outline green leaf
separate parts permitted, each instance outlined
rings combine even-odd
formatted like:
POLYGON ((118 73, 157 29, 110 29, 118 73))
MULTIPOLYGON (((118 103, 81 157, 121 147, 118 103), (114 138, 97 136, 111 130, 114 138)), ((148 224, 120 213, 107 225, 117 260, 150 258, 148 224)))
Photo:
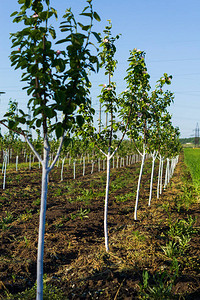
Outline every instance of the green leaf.
POLYGON ((79 116, 76 116, 76 121, 79 127, 83 127, 82 126, 84 123, 84 119, 81 115, 77 115, 79 116))
POLYGON ((86 6, 83 10, 82 12, 86 11, 89 7, 90 6, 86 6))
POLYGON ((41 119, 37 119, 36 124, 37 127, 41 127, 42 120, 41 119))
POLYGON ((14 16, 19 13, 16 11, 14 12, 9 16, 12 17, 14 16))
POLYGON ((8 126, 11 130, 12 129, 15 127, 16 123, 15 121, 11 120, 9 120, 8 122, 8 126))
POLYGON ((97 21, 101 21, 101 19, 99 15, 95 12, 94 13, 94 17, 97 21))
POLYGON ((68 38, 64 38, 66 39, 62 39, 56 42, 56 44, 58 44, 70 41, 70 39, 68 38))
POLYGON ((97 32, 92 32, 92 33, 100 44, 101 40, 100 34, 96 33, 97 32))
POLYGON ((28 9, 31 5, 32 3, 32 0, 25 0, 25 5, 28 9))
POLYGON ((65 65, 66 67, 65 63, 63 59, 57 59, 54 61, 54 65, 59 72, 63 72, 65 69, 65 65))
POLYGON ((71 139, 71 138, 65 136, 64 138, 63 145, 64 143, 64 147, 68 147, 69 143, 70 145, 71 139))
POLYGON ((87 16, 92 18, 92 13, 82 13, 79 15, 87 16))
POLYGON ((58 123, 56 127, 56 131, 55 129, 57 138, 58 139, 62 136, 64 131, 62 127, 62 124, 60 123, 58 123))
POLYGON ((56 20, 57 20, 58 17, 57 12, 54 8, 51 7, 51 10, 55 16, 56 20))

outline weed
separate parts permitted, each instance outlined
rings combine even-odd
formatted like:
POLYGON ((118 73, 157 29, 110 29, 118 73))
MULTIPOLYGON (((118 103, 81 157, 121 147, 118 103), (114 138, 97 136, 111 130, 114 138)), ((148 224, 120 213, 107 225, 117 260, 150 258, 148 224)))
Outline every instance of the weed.
POLYGON ((59 187, 55 192, 54 191, 55 196, 61 196, 63 192, 62 191, 59 187))
POLYGON ((32 212, 31 210, 26 210, 26 213, 20 214, 18 218, 18 220, 23 221, 27 221, 31 219, 33 217, 32 212))
POLYGON ((129 200, 134 198, 135 194, 133 193, 126 193, 128 194, 121 195, 117 195, 115 198, 116 202, 125 202, 129 200))
POLYGON ((41 201, 39 197, 38 200, 37 198, 34 202, 33 200, 33 204, 36 206, 39 206, 41 201))
POLYGON ((140 299, 145 299, 145 300, 149 299, 164 300, 162 299, 168 300, 175 299, 175 295, 172 294, 172 290, 174 279, 175 278, 170 278, 169 274, 166 271, 162 272, 158 272, 154 274, 152 279, 152 283, 150 283, 150 277, 149 273, 145 270, 144 272, 143 270, 143 284, 139 284, 140 290, 139 295, 140 293, 140 299))
POLYGON ((187 220, 177 220, 173 225, 170 219, 170 221, 169 225, 171 226, 170 227, 167 233, 170 240, 166 245, 166 246, 161 247, 167 257, 171 258, 172 259, 174 257, 178 257, 186 252, 190 246, 189 243, 193 234, 197 232, 194 228, 194 225, 197 219, 193 219, 190 215, 187 220))
POLYGON ((0 223, 0 229, 4 230, 3 231, 10 228, 9 224, 13 222, 14 217, 13 217, 12 213, 11 213, 7 211, 5 211, 6 215, 6 216, 1 218, 0 223))
POLYGON ((82 208, 75 213, 77 214, 71 214, 71 219, 73 220, 78 217, 79 218, 82 220, 84 219, 82 218, 88 218, 88 214, 90 211, 90 209, 85 209, 83 210, 82 208))
POLYGON ((82 195, 79 195, 76 200, 76 201, 80 202, 84 202, 86 205, 90 204, 90 200, 94 198, 94 194, 92 190, 88 189, 84 189, 83 191, 82 189, 82 195))
POLYGON ((28 237, 24 236, 24 239, 26 247, 29 248, 30 246, 30 241, 26 238, 28 237))

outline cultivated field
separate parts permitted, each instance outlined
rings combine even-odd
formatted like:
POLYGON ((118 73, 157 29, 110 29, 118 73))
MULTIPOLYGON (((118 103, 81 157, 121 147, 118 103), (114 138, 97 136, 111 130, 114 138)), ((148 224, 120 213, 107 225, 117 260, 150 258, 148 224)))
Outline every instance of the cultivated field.
MULTIPOLYGON (((81 168, 77 170, 76 179, 73 179, 73 168, 66 165, 64 169, 63 181, 60 180, 61 164, 52 171, 49 180, 49 188, 46 223, 44 267, 45 278, 44 299, 166 299, 199 299, 200 287, 199 210, 199 202, 198 191, 193 183, 189 172, 184 163, 184 158, 182 153, 170 183, 159 198, 156 197, 156 174, 154 178, 153 195, 150 209, 148 205, 149 188, 151 171, 151 160, 146 160, 142 178, 138 211, 138 220, 134 221, 133 217, 137 184, 139 174, 140 164, 136 163, 129 166, 112 169, 108 213, 108 222, 110 251, 106 253, 104 244, 103 221, 104 196, 106 175, 105 171, 97 172, 97 164, 92 175, 89 165, 83 178, 81 168)), ((36 262, 39 215, 41 170, 35 162, 30 171, 28 163, 19 164, 18 172, 15 168, 15 164, 10 164, 7 171, 6 189, 0 191, 0 238, 1 242, 0 251, 0 290, 1 299, 35 299, 36 262)), ((186 149, 187 160, 193 156, 196 150, 186 149)), ((154 173, 158 174, 158 162, 154 173)), ((193 175, 194 170, 193 165, 190 170, 193 175)), ((3 181, 3 174, 0 174, 0 180, 3 181)))

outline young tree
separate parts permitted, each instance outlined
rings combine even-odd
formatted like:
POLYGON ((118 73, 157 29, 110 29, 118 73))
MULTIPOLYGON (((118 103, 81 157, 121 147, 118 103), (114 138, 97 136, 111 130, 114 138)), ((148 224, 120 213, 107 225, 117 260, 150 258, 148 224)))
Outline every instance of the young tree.
POLYGON ((166 107, 172 100, 172 93, 168 91, 164 93, 162 88, 165 83, 169 84, 171 81, 171 77, 166 74, 158 81, 159 90, 153 91, 151 96, 149 95, 151 86, 150 88, 149 80, 150 76, 147 72, 146 64, 144 59, 145 55, 144 51, 135 49, 130 52, 129 63, 129 67, 127 70, 127 75, 125 79, 127 83, 127 90, 124 96, 128 98, 134 98, 134 103, 130 121, 129 123, 127 135, 134 141, 136 148, 138 152, 142 158, 139 177, 138 181, 136 198, 134 215, 134 219, 137 220, 137 213, 139 197, 139 193, 141 180, 145 158, 146 154, 148 150, 148 146, 151 140, 152 136, 152 130, 156 123, 158 122, 160 113, 163 112, 166 107))
POLYGON ((37 300, 43 299, 43 263, 45 222, 49 172, 52 170, 59 156, 65 137, 65 132, 70 131, 73 124, 77 122, 81 127, 84 121, 83 117, 77 113, 78 107, 83 104, 85 108, 90 105, 89 94, 90 83, 87 74, 89 70, 95 71, 94 64, 98 64, 97 57, 91 54, 90 45, 91 45, 90 38, 92 33, 99 40, 98 34, 92 31, 94 18, 99 21, 100 19, 97 13, 93 11, 92 0, 87 0, 87 5, 81 14, 89 19, 89 24, 88 22, 84 25, 76 21, 71 9, 67 9, 61 27, 61 31, 66 32, 67 36, 58 43, 67 43, 66 51, 54 50, 53 45, 56 35, 54 28, 49 24, 49 20, 53 17, 57 18, 57 13, 55 9, 50 6, 50 0, 17 0, 21 6, 19 12, 15 11, 11 16, 14 16, 14 23, 22 22, 25 25, 23 29, 11 35, 12 43, 12 48, 19 48, 11 53, 10 58, 15 69, 21 69, 25 72, 22 75, 22 81, 27 83, 25 88, 30 99, 28 104, 33 116, 32 120, 27 120, 27 115, 19 108, 19 115, 14 117, 11 121, 7 119, 12 116, 12 112, 7 113, 1 123, 11 130, 22 135, 42 165, 42 176, 41 199, 39 229, 38 244, 37 267, 37 300), (29 139, 27 131, 23 129, 23 124, 27 124, 32 129, 42 129, 43 139, 43 157, 38 153, 29 139), (49 157, 50 151, 49 134, 54 131, 57 137, 60 141, 56 156, 49 166, 49 157))
POLYGON ((158 80, 154 91, 151 92, 151 103, 152 111, 154 112, 153 117, 153 121, 148 144, 148 151, 150 152, 152 159, 152 170, 151 174, 150 187, 149 200, 148 205, 150 206, 152 195, 153 178, 155 161, 159 154, 162 148, 166 149, 165 137, 165 133, 168 126, 171 126, 171 117, 167 110, 168 107, 174 99, 174 96, 172 92, 167 90, 163 92, 163 86, 171 84, 172 76, 168 76, 165 72, 163 76, 158 80))
POLYGON ((105 194, 104 217, 104 225, 105 245, 106 251, 109 251, 108 230, 107 222, 108 210, 109 189, 110 181, 110 166, 111 160, 114 156, 118 149, 125 135, 129 119, 131 113, 132 101, 130 101, 127 104, 123 99, 119 99, 116 94, 116 84, 112 80, 113 75, 116 68, 117 62, 114 58, 116 51, 115 41, 119 38, 119 34, 114 38, 111 33, 112 25, 110 20, 109 25, 105 27, 104 33, 105 35, 101 42, 100 46, 102 50, 99 54, 101 61, 100 66, 105 68, 105 75, 108 75, 108 84, 102 84, 102 88, 101 93, 99 97, 100 101, 105 109, 107 116, 107 121, 104 127, 102 123, 100 127, 101 131, 95 129, 92 123, 92 117, 88 118, 88 122, 83 126, 84 130, 77 132, 86 138, 90 139, 94 146, 96 146, 99 150, 106 158, 107 164, 107 169, 106 190, 105 194), (117 121, 117 116, 120 118, 122 108, 125 110, 122 112, 127 114, 127 118, 126 125, 122 126, 118 119, 117 121), (114 143, 114 139, 117 139, 117 132, 120 128, 122 130, 122 134, 121 139, 114 143))
POLYGON ((131 118, 128 126, 128 130, 127 135, 134 141, 136 148, 138 152, 142 158, 140 171, 137 188, 136 201, 135 206, 134 219, 137 220, 137 211, 140 185, 147 147, 148 135, 149 127, 151 126, 152 118, 150 109, 151 101, 148 95, 150 88, 149 80, 150 76, 147 72, 146 64, 144 59, 145 55, 144 51, 141 51, 137 49, 133 49, 133 51, 130 51, 129 63, 129 67, 127 70, 127 75, 125 79, 127 83, 127 89, 123 96, 129 99, 134 99, 133 109, 131 114, 131 118))

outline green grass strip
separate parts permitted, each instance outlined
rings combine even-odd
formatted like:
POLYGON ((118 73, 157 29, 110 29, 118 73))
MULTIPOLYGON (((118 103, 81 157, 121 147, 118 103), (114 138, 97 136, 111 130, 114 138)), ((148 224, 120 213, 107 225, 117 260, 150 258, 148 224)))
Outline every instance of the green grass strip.
POLYGON ((184 160, 190 171, 192 178, 194 184, 200 186, 200 149, 196 148, 185 148, 184 151, 184 160))

